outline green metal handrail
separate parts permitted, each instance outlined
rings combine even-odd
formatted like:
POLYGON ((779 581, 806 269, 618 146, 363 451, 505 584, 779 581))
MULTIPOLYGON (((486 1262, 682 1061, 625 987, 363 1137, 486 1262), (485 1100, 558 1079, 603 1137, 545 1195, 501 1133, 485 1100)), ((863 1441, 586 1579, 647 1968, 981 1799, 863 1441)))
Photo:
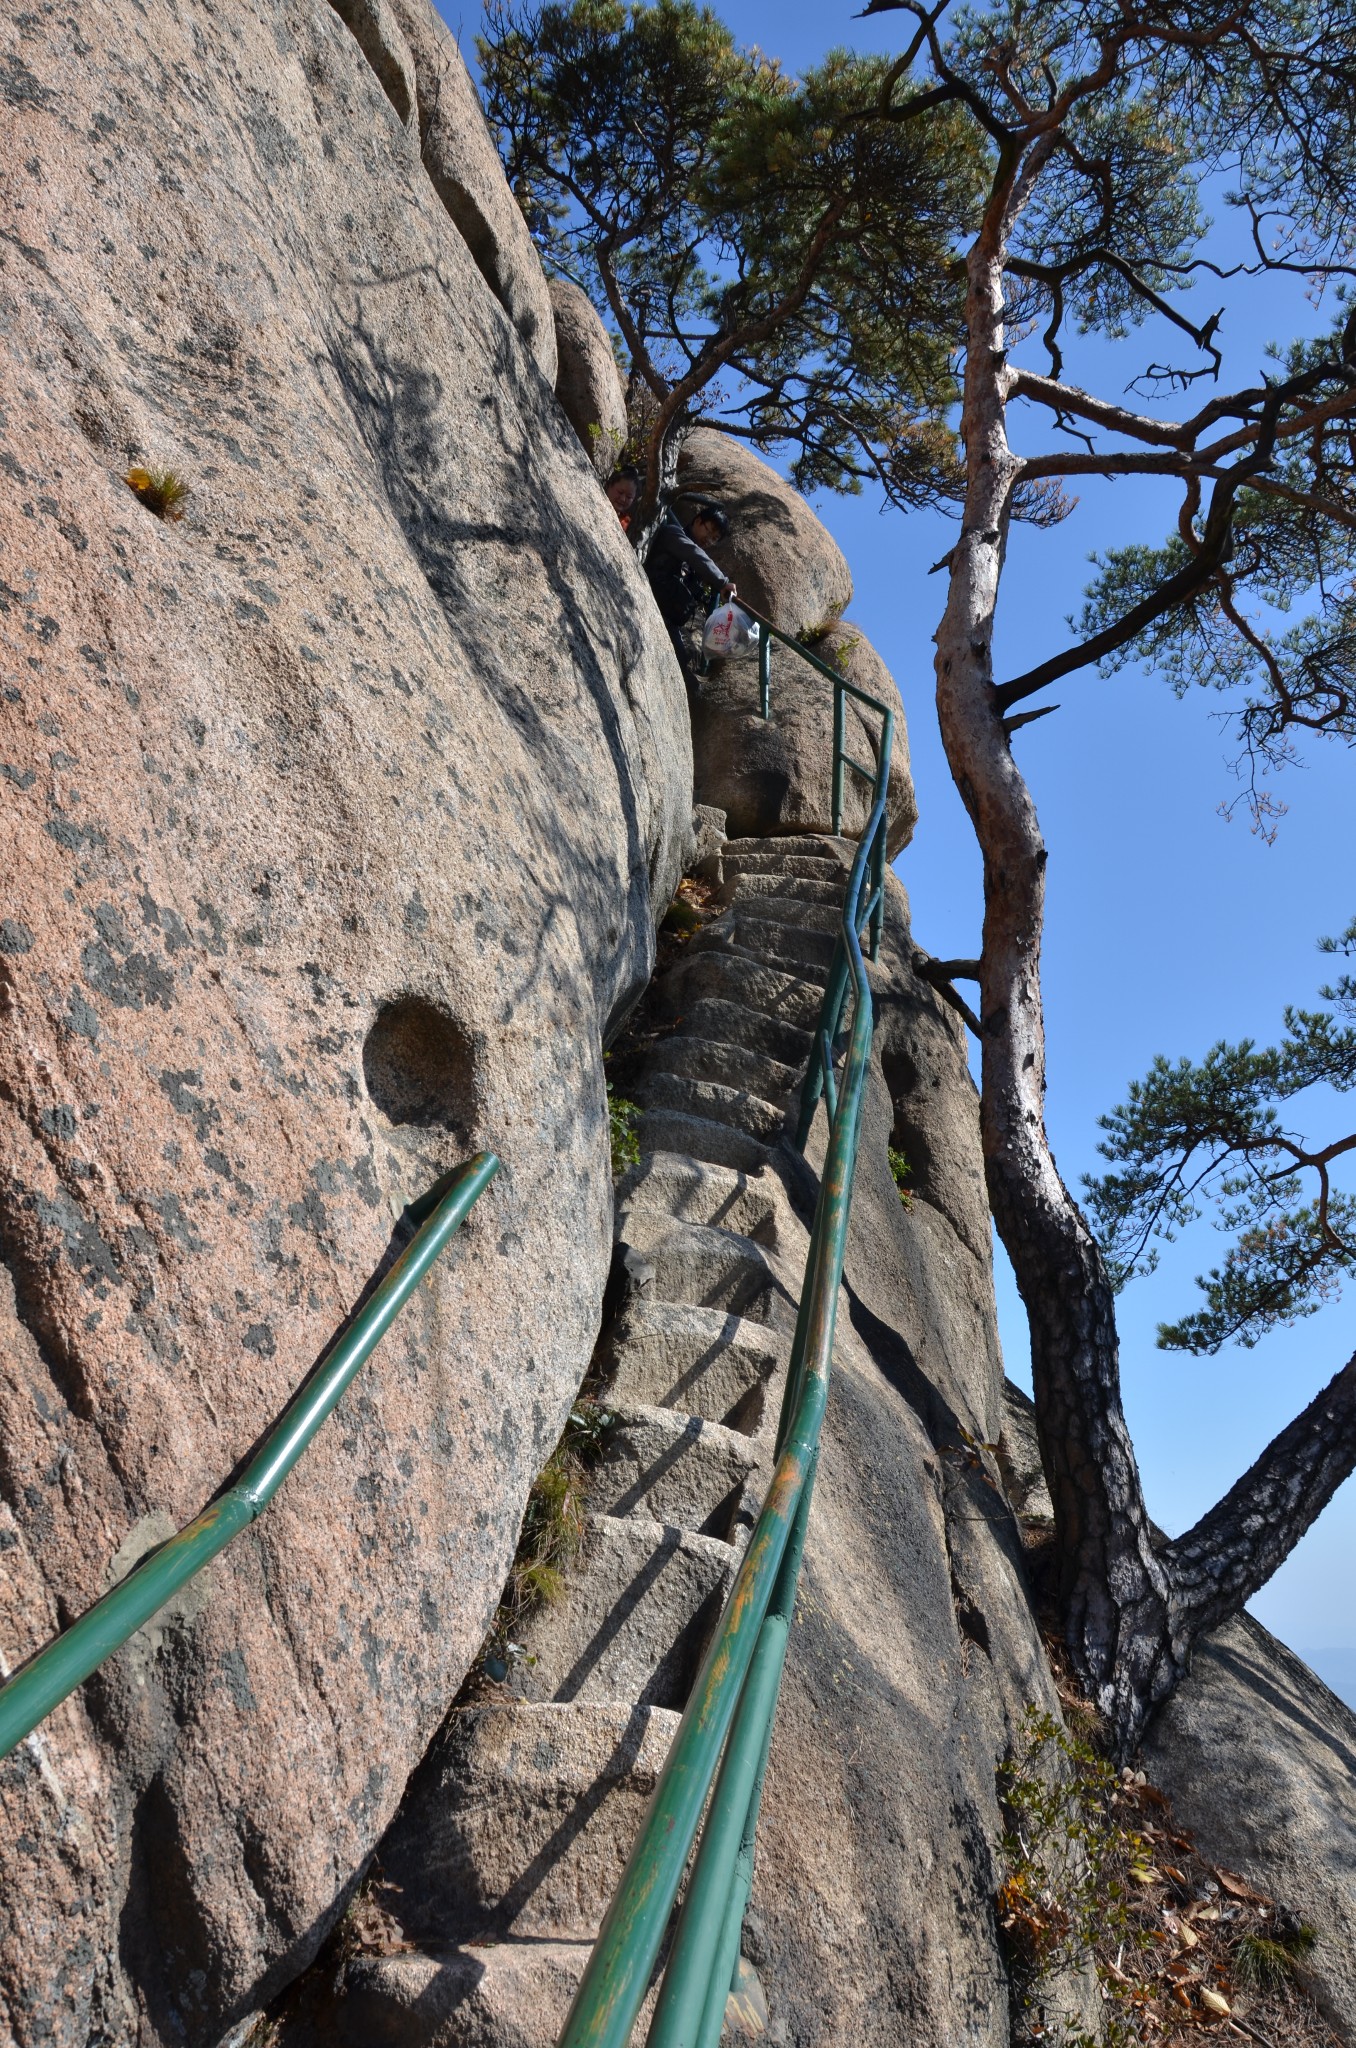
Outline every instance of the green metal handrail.
POLYGON ((38 1652, 0 1690, 0 1760, 32 1733, 37 1724, 264 1510, 408 1299, 501 1166, 495 1153, 483 1152, 447 1174, 406 1210, 416 1233, 284 1413, 239 1480, 182 1530, 159 1547, 72 1625, 38 1652))
POLYGON ((894 725, 893 712, 745 605, 760 626, 760 700, 769 716, 769 639, 782 639, 834 683, 835 693, 834 831, 841 830, 842 768, 851 764, 843 746, 846 694, 881 713, 872 807, 848 877, 844 911, 802 1096, 797 1143, 804 1148, 821 1094, 829 1113, 828 1140, 776 1442, 773 1480, 641 1827, 560 2036, 558 2048, 625 2048, 648 1987, 705 1808, 707 1816, 648 2036, 648 2048, 716 2048, 739 1956, 740 1934, 751 1887, 758 1815, 804 1544, 828 1381, 873 1023, 871 993, 862 950, 862 934, 869 931, 872 958, 878 950, 884 897, 886 803, 894 725), (834 1058, 849 992, 854 998, 842 1075, 834 1076, 834 1058))

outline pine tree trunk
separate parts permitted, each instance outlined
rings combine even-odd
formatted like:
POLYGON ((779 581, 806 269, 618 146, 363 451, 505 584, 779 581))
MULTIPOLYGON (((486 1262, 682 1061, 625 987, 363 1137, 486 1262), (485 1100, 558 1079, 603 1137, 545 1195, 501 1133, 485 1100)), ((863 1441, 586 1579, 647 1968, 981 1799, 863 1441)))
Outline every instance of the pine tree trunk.
POLYGON ((937 699, 942 736, 954 778, 975 826, 984 859, 985 916, 981 970, 982 1133, 991 1206, 1029 1315, 1039 1433, 1055 1513, 1062 1625, 1078 1674, 1110 1722, 1122 1751, 1132 1748, 1152 1707, 1169 1694, 1182 1672, 1186 1645, 1175 1642, 1169 1576, 1154 1552, 1133 1450, 1121 1407, 1113 1299, 1098 1249, 1055 1167, 1044 1125, 1044 1033, 1040 981, 1046 854, 1029 791, 1017 768, 993 693, 992 632, 1017 463, 1006 439, 1001 228, 984 231, 969 259, 968 340, 963 416, 968 482, 961 537, 953 554, 947 607, 937 638, 937 699))

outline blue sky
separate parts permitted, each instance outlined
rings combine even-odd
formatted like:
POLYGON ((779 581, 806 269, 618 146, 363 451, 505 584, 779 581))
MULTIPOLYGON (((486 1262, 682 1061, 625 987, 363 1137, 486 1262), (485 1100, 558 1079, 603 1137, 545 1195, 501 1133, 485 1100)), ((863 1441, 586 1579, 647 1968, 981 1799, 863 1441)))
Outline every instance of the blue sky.
MULTIPOLYGON (((1310 1002, 1329 968, 1314 943, 1356 915, 1356 877, 1350 857, 1353 759, 1342 745, 1314 746, 1274 786, 1289 808, 1272 846, 1252 835, 1242 813, 1225 823, 1217 808, 1238 793, 1219 699, 1198 691, 1179 703, 1162 681, 1133 669, 1105 682, 1088 670, 1049 692, 1063 707, 1014 741, 1039 808, 1050 859, 1044 977, 1049 1042, 1047 1118, 1060 1168, 1070 1185, 1098 1167, 1096 1122, 1157 1053, 1201 1055, 1217 1037, 1274 1039, 1286 1001, 1310 1002)), ((1155 1349, 1155 1325, 1196 1305, 1193 1276, 1218 1260, 1224 1243, 1205 1225, 1163 1252, 1161 1270, 1120 1297, 1124 1394, 1152 1513, 1172 1533, 1191 1525, 1356 1349, 1356 1293, 1254 1348, 1198 1360, 1155 1349)), ((981 909, 979 854, 942 754, 933 710, 932 641, 945 591, 927 568, 950 546, 955 528, 940 518, 883 511, 867 497, 815 501, 852 567, 856 592, 850 611, 899 681, 907 713, 921 824, 898 869, 911 894, 918 942, 939 956, 976 952, 981 909)), ((1072 516, 1051 533, 1017 528, 1009 554, 996 647, 998 674, 1014 674, 1067 645, 1092 550, 1166 534, 1176 500, 1154 479, 1088 483, 1072 516)), ((1356 1703, 1356 1603, 1350 1591, 1356 1515, 1356 1480, 1350 1480, 1251 1609, 1300 1652, 1345 1650, 1345 1660, 1313 1660, 1356 1703)), ((862 50, 899 48, 899 22, 888 15, 867 21, 802 0, 731 0, 717 9, 745 43, 757 43, 795 70, 840 41, 862 50)), ((1300 280, 1201 286, 1192 309, 1201 319, 1226 297, 1224 389, 1262 370, 1264 343, 1329 323, 1306 302, 1300 280)), ((1117 396, 1160 338, 1146 330, 1119 343, 1072 343, 1065 375, 1117 396)), ((1000 1252, 999 1313, 1009 1372, 1028 1386, 1026 1320, 1000 1252)), ((479 10, 443 8, 470 58, 479 10)), ((1013 434, 1018 446, 1035 449, 1045 424, 1033 414, 1013 434)), ((1328 1135, 1347 1129, 1338 1099, 1328 1135)))

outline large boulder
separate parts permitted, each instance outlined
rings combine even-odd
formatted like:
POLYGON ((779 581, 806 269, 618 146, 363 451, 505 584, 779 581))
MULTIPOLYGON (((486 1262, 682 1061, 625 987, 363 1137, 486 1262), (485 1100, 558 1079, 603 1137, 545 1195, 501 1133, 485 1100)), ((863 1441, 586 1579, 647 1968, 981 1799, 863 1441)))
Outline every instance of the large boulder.
POLYGON ((678 460, 679 512, 686 519, 697 500, 710 499, 719 504, 731 518, 731 533, 711 553, 736 581, 740 592, 781 630, 800 636, 820 635, 843 614, 852 596, 852 576, 837 544, 803 498, 744 443, 710 428, 698 428, 687 438, 678 460))
MULTIPOLYGON (((322 0, 148 0, 129 10, 78 4, 6 20, 9 140, 0 368, 4 470, 0 852, 0 1649, 12 1668, 218 1490, 288 1401, 393 1247, 393 1216, 447 1165, 491 1145, 504 1169, 266 1516, 0 1767, 0 2041, 207 2048, 316 1950, 393 1811, 482 1637, 512 1556, 527 1486, 559 1435, 596 1334, 612 1229, 602 1044, 642 987, 691 828, 689 729, 679 673, 624 535, 607 519, 550 389, 438 197, 369 51, 322 0), (178 471, 191 491, 181 522, 155 516, 123 479, 129 465, 178 471)), ((442 30, 444 80, 463 76, 442 30)))
MULTIPOLYGON (((1151 1781, 1169 1795, 1179 1821, 1193 1832, 1202 1856, 1241 1875, 1288 1912, 1313 1926, 1318 1939, 1299 1974, 1345 2044, 1356 2044, 1356 1717, 1303 1662, 1246 1613, 1223 1625, 1193 1646, 1190 1672, 1147 1729, 1141 1759, 1151 1781)), ((1034 1406, 1024 1392, 1006 1382, 999 1456, 1006 1493, 1025 1522, 1051 1524, 1052 1502, 1041 1467, 1034 1406)))
MULTIPOLYGON (((508 186, 473 85, 456 44, 430 0, 334 0, 343 11, 377 9, 393 18, 411 55, 416 85, 419 140, 424 168, 481 273, 522 337, 548 384, 554 384, 557 366, 555 327, 546 280, 526 222, 508 186)), ((368 28, 365 50, 374 33, 368 28)))
POLYGON ((1314 1928, 1318 1941, 1302 1967, 1304 1980, 1345 2044, 1356 2044, 1356 1717, 1304 1663, 1246 1614, 1212 1633, 1194 1648, 1191 1673, 1150 1728, 1144 1747, 1145 1769, 1172 1798, 1178 1816, 1195 1834, 1204 1855, 1240 1874, 1314 1928))
POLYGON ((624 389, 606 328, 586 294, 569 280, 558 278, 550 281, 549 290, 555 325, 557 352, 556 392, 565 413, 601 479, 611 474, 626 441, 627 421, 624 389))
MULTIPOLYGON (((698 681, 691 696, 696 800, 727 811, 727 829, 732 837, 833 831, 834 689, 832 683, 793 651, 774 642, 771 653, 770 719, 761 717, 756 656, 720 663, 698 681)), ((917 819, 904 710, 896 683, 879 655, 856 626, 842 620, 814 644, 814 652, 858 688, 892 708, 895 716, 888 800, 889 851, 893 857, 909 842, 917 819)), ((848 697, 845 732, 846 751, 866 767, 874 766, 881 719, 848 697)), ((849 839, 860 836, 871 810, 872 784, 850 767, 844 772, 842 830, 849 839)))

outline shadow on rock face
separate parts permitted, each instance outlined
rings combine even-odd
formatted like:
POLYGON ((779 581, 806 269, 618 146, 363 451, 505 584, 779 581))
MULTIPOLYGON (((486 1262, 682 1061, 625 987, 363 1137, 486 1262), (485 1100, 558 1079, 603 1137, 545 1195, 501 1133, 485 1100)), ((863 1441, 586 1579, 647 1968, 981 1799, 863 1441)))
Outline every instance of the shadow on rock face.
POLYGON ((392 1125, 444 1129, 465 1137, 473 1127, 477 1091, 475 1054, 471 1037, 450 1013, 419 995, 401 995, 382 1004, 363 1044, 363 1076, 371 1100, 392 1125))

